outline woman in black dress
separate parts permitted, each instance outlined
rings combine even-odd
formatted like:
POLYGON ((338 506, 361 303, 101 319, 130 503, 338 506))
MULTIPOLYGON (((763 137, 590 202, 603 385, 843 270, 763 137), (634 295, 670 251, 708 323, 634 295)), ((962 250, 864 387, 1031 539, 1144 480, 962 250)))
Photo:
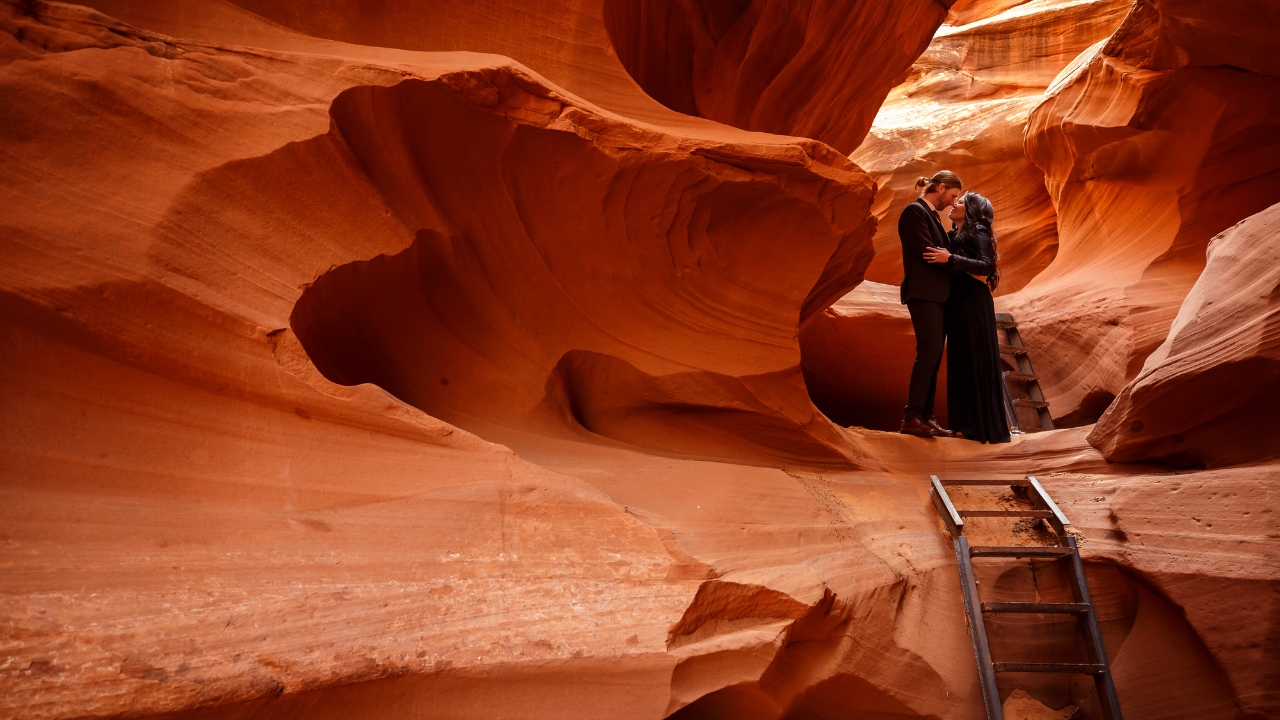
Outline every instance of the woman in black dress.
POLYGON ((955 202, 950 219, 961 224, 950 233, 949 249, 933 248, 924 255, 928 263, 946 263, 954 274, 951 291, 945 306, 945 321, 947 332, 947 390, 949 425, 959 436, 983 442, 1002 443, 1011 440, 1004 404, 1004 391, 992 293, 999 283, 995 237, 991 228, 993 209, 987 198, 969 191, 955 202))

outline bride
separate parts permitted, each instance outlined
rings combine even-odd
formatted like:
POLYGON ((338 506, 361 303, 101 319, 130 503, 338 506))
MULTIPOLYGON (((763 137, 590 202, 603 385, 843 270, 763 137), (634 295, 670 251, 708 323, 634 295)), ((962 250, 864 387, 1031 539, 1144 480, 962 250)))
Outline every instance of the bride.
POLYGON ((969 192, 956 200, 949 217, 958 226, 950 232, 949 248, 931 248, 924 254, 927 262, 947 265, 954 275, 950 294, 945 305, 945 322, 947 330, 947 392, 949 424, 958 437, 993 443, 1009 442, 1010 438, 1003 397, 1004 392, 992 295, 999 282, 995 237, 991 227, 993 212, 991 203, 978 193, 969 192))

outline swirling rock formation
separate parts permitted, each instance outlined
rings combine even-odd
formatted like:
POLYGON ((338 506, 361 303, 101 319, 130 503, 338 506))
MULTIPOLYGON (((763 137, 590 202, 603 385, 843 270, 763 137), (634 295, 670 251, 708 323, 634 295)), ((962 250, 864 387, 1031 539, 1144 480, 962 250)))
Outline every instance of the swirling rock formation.
POLYGON ((1222 466, 1280 458, 1280 425, 1273 421, 1280 395, 1280 205, 1276 205, 1221 234, 1210 243, 1207 265, 1184 301, 1165 341, 1148 357, 1141 373, 1123 390, 1089 435, 1089 441, 1113 461, 1163 460, 1180 464, 1222 466))
POLYGON ((866 277, 879 283, 901 283, 902 266, 895 222, 904 207, 917 198, 916 179, 945 168, 955 171, 969 188, 993 201, 1002 279, 998 294, 1007 294, 1023 287, 1053 259, 1057 242, 1056 216, 1044 183, 1044 173, 1025 157, 1022 138, 1030 114, 1055 76, 1085 49, 1109 35, 1118 26, 1128 7, 1128 0, 1036 0, 1032 2, 960 3, 911 70, 905 82, 892 89, 867 138, 851 157, 880 184, 874 210, 880 222, 875 239, 876 257, 866 277))
MULTIPOLYGON (((1037 472, 1079 519, 1089 570, 1127 708, 1139 716, 1275 714, 1267 692, 1268 654, 1244 632, 1275 576, 1269 515, 1241 513, 1240 498, 1267 493, 1268 465, 1175 476, 1107 462, 1073 429, 994 449, 832 426, 805 398, 796 335, 856 282, 870 255, 870 180, 821 142, 748 132, 677 114, 644 97, 619 68, 605 70, 598 7, 504 6, 510 16, 437 3, 438 35, 411 14, 303 18, 370 30, 371 46, 310 37, 220 0, 93 0, 109 15, 58 2, 0 2, 0 345, 0 715, 19 717, 592 718, 878 716, 976 720, 982 711, 951 551, 929 502, 924 476, 940 467, 984 476, 1037 472), (450 43, 458 52, 405 51, 379 32, 450 43), (517 49, 549 63, 541 73, 509 58, 463 50, 517 49), (1187 527, 1189 507, 1215 530, 1213 544, 1187 527)), ((1042 635, 1014 621, 999 630, 1013 657, 1053 660, 1043 641, 1071 638, 1070 623, 1051 623, 1042 635)), ((1083 685, 1043 677, 1022 688, 1044 706, 1093 708, 1083 685)), ((1027 595, 1063 588, 1031 573, 992 566, 982 583, 1027 595)))
POLYGON ((1216 3, 1138 0, 1115 35, 1079 57, 1051 87, 1044 102, 1032 114, 1026 137, 1028 155, 1042 170, 1059 219, 1059 248, 1054 262, 1008 302, 1030 347, 1042 350, 1035 366, 1056 414, 1070 415, 1075 422, 1091 422, 1141 369, 1145 360, 1165 339, 1182 300, 1204 266, 1205 247, 1212 236, 1272 204, 1280 174, 1280 143, 1274 130, 1280 120, 1280 64, 1273 51, 1274 28, 1280 25, 1280 7, 1239 1, 1216 3))
MULTIPOLYGON (((283 26, 309 35, 367 46, 426 51, 464 51, 502 54, 523 63, 569 92, 629 118, 682 126, 687 133, 714 126, 694 120, 694 115, 745 129, 815 138, 847 153, 862 140, 884 95, 926 45, 953 0, 912 0, 897 3, 808 1, 803 3, 757 2, 706 3, 681 0, 610 0, 583 4, 557 0, 532 7, 508 0, 387 3, 374 12, 355 0, 234 0, 235 4, 283 26), (683 119, 665 112, 650 96, 672 110, 689 115, 683 119)), ((175 14, 164 10, 140 11, 138 7, 160 5, 149 0, 90 0, 91 5, 127 19, 143 12, 171 23, 175 14)))
POLYGON ((753 130, 815 138, 848 153, 864 139, 878 105, 927 44, 954 0, 908 0, 900 2, 809 0, 794 2, 759 0, 708 2, 704 0, 605 0, 603 17, 618 58, 646 92, 670 109, 753 130))
POLYGON ((370 381, 446 422, 569 426, 642 447, 704 456, 739 457, 756 441, 765 457, 849 462, 849 440, 812 408, 800 377, 796 324, 846 291, 870 259, 867 214, 871 185, 845 158, 815 143, 749 147, 689 143, 608 121, 530 84, 525 78, 500 73, 462 87, 470 107, 449 91, 411 83, 346 93, 333 103, 334 129, 398 218, 416 232, 408 251, 329 271, 303 293, 289 323, 325 377, 348 386, 370 381), (779 236, 790 240, 786 256, 775 253, 779 236))

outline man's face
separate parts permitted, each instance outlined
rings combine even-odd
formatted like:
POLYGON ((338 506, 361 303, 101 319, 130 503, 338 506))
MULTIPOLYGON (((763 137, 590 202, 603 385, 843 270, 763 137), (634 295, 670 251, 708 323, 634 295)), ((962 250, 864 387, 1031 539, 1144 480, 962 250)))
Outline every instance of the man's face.
POLYGON ((939 211, 954 204, 956 201, 963 193, 963 189, 951 188, 947 187, 942 194, 940 202, 939 211))

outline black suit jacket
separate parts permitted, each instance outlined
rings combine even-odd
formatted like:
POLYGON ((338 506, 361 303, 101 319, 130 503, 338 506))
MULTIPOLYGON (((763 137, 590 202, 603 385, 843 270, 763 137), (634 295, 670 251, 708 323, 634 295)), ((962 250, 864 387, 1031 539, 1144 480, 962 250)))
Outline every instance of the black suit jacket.
POLYGON ((945 303, 951 290, 952 276, 947 265, 927 263, 922 256, 928 247, 948 247, 947 235, 935 211, 921 198, 910 204, 903 211, 898 222, 898 231, 902 247, 904 276, 901 288, 901 300, 904 304, 911 299, 919 299, 945 303))

